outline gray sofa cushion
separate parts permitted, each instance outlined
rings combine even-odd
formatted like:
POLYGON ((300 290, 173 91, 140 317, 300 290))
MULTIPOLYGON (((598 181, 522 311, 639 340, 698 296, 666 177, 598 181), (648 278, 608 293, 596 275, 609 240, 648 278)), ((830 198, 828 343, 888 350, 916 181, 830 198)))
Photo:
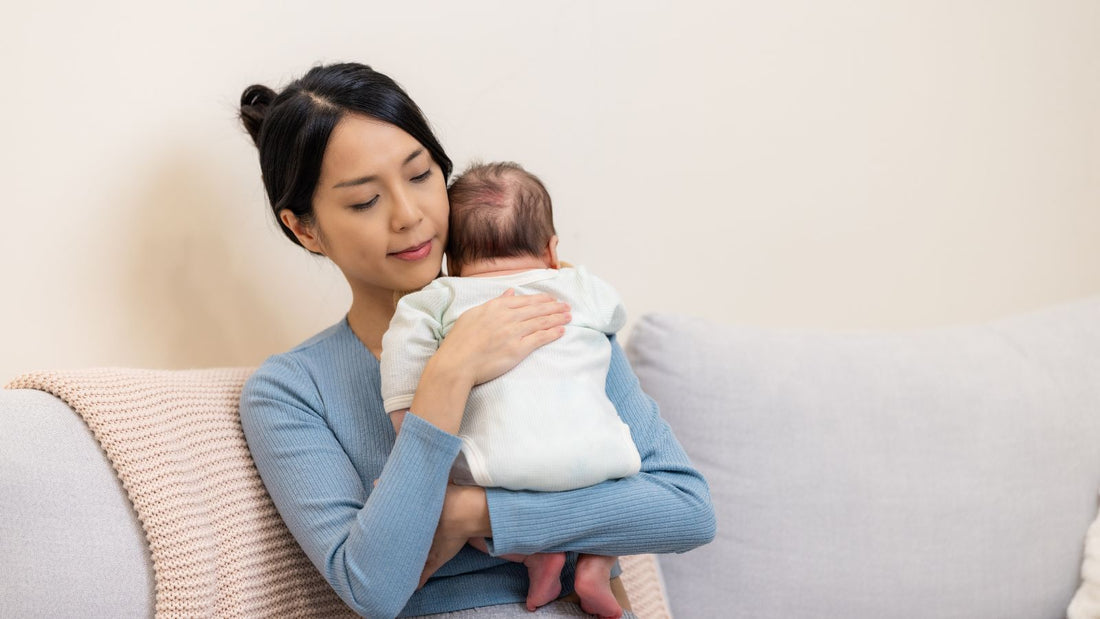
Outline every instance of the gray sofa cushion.
POLYGON ((153 616, 153 576, 150 556, 136 515, 108 461, 82 419, 57 397, 36 390, 0 390, 0 515, 0 617, 134 617, 153 616))
POLYGON ((710 484, 719 524, 716 542, 685 555, 660 557, 676 617, 827 618, 1034 618, 1062 616, 1078 584, 1084 534, 1096 513, 1100 471, 1100 297, 986 325, 895 333, 824 333, 737 328, 671 315, 645 316, 633 330, 627 348, 639 377, 710 484))

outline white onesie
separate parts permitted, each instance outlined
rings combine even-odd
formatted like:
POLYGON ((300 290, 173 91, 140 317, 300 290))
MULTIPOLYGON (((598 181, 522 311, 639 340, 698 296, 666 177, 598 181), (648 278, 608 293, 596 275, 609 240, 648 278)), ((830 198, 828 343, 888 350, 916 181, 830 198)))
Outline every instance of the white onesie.
POLYGON ((472 388, 459 431, 463 453, 475 484, 519 490, 556 491, 578 488, 638 473, 641 459, 627 427, 604 392, 612 347, 606 335, 616 333, 625 323, 625 311, 615 290, 583 268, 534 269, 496 277, 442 277, 401 299, 382 342, 381 389, 386 413, 409 408, 424 366, 463 312, 513 289, 517 295, 547 293, 570 305, 572 319, 561 338, 536 350, 505 375, 472 388))

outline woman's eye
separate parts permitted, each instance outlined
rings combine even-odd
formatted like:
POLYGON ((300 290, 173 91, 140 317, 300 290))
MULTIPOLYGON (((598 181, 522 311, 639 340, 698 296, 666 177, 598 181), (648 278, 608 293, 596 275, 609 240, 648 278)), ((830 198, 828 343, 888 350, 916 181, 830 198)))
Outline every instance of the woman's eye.
POLYGON ((422 182, 428 178, 431 174, 431 170, 430 168, 423 173, 412 178, 411 181, 416 182, 422 182))
POLYGON ((380 196, 376 195, 370 200, 368 202, 356 204, 351 205, 351 208, 357 210, 362 210, 372 207, 378 200, 380 196))

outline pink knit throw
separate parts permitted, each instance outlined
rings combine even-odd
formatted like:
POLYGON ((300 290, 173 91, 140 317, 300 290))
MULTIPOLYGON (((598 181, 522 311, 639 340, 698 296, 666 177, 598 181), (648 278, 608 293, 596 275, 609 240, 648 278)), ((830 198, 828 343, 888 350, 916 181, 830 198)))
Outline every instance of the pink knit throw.
MULTIPOLYGON (((29 373, 16 378, 6 388, 40 389, 59 397, 84 419, 119 477, 141 523, 150 548, 155 580, 156 617, 329 617, 356 616, 340 600, 303 553, 281 520, 263 485, 249 453, 240 423, 238 410, 241 387, 254 368, 231 368, 192 370, 94 369, 29 373)), ((623 580, 637 615, 644 619, 661 619, 669 616, 655 559, 651 554, 622 558, 623 580)))

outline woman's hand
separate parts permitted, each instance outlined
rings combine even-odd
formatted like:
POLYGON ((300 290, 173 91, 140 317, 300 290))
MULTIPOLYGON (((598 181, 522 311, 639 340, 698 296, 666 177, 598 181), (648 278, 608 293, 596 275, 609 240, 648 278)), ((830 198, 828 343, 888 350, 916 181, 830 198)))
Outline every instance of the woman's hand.
POLYGON ((439 522, 418 587, 422 586, 440 567, 456 555, 471 537, 491 537, 491 527, 486 496, 483 487, 448 485, 439 522))
POLYGON ((511 290, 498 297, 464 312, 423 370, 410 411, 446 432, 457 433, 471 388, 500 376, 511 369, 537 348, 557 339, 564 333, 564 327, 571 319, 568 305, 557 301, 548 294, 518 295, 511 290))
POLYGON ((557 301, 548 294, 516 295, 512 289, 502 295, 465 312, 460 316, 436 353, 459 359, 468 371, 472 386, 487 382, 509 371, 536 349, 560 337, 564 332, 564 327, 571 319, 569 305, 557 301))

